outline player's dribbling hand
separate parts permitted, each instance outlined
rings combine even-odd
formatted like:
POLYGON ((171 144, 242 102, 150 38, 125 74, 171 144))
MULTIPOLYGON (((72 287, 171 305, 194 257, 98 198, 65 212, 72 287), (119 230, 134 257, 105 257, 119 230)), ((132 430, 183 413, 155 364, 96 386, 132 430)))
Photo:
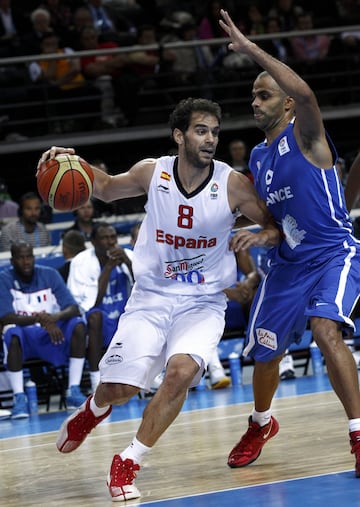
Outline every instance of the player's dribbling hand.
POLYGON ((37 168, 36 176, 37 176, 39 171, 40 165, 44 162, 49 159, 53 159, 58 154, 64 153, 75 154, 75 150, 72 148, 66 148, 62 147, 52 146, 51 148, 42 153, 38 163, 37 168))

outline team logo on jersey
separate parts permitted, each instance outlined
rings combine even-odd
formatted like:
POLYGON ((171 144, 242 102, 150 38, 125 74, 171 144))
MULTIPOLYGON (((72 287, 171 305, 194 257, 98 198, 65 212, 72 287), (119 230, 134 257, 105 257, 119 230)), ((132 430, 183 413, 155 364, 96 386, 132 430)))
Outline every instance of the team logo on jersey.
POLYGON ((157 190, 165 193, 169 193, 169 187, 168 187, 164 185, 160 184, 157 186, 157 190))
POLYGON ((217 183, 216 182, 212 184, 210 191, 210 198, 212 199, 216 199, 218 198, 218 194, 217 193, 219 189, 219 187, 217 183))
POLYGON ((165 171, 162 171, 160 177, 160 178, 165 180, 170 181, 171 177, 171 175, 165 171))
POLYGON ((165 278, 170 279, 181 282, 195 284, 201 284, 205 282, 205 278, 203 274, 205 258, 206 258, 205 254, 200 255, 189 259, 184 259, 171 261, 167 261, 164 273, 165 278))
POLYGON ((257 339, 259 344, 263 346, 272 350, 277 350, 277 334, 269 330, 262 328, 257 328, 256 331, 257 339))
POLYGON ((123 361, 123 357, 117 354, 114 354, 106 358, 105 362, 107 363, 105 364, 111 365, 120 363, 123 361))
POLYGON ((272 183, 274 172, 273 170, 269 169, 268 169, 265 174, 265 178, 266 188, 267 192, 269 192, 271 183, 272 183))
POLYGON ((282 219, 282 226, 286 241, 291 249, 295 249, 303 240, 306 234, 305 230, 298 230, 298 224, 294 217, 293 217, 288 214, 282 219))
POLYGON ((278 144, 278 149, 280 156, 281 156, 289 152, 290 150, 287 139, 287 136, 283 136, 285 137, 281 138, 278 144))

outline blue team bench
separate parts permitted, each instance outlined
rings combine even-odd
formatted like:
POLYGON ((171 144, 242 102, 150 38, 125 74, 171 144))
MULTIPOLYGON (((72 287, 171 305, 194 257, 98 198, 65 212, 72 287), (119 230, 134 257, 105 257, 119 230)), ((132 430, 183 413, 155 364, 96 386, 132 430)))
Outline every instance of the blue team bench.
MULTIPOLYGON (((62 235, 64 231, 73 225, 75 220, 75 217, 72 212, 57 212, 54 213, 52 222, 46 225, 51 235, 51 242, 54 246, 60 244, 62 235)), ((134 225, 142 221, 145 213, 135 213, 137 214, 121 215, 116 215, 108 217, 103 217, 95 219, 95 221, 104 221, 115 227, 118 236, 129 235, 131 230, 134 225)))

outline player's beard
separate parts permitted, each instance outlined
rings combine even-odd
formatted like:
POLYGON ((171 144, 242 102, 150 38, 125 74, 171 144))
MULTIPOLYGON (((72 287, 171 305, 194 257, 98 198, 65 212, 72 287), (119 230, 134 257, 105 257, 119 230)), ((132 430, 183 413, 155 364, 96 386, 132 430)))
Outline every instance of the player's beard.
POLYGON ((200 157, 198 149, 196 150, 192 148, 191 143, 188 142, 186 138, 184 138, 184 146, 185 150, 186 158, 189 164, 193 165, 192 166, 201 170, 205 169, 209 167, 211 161, 209 160, 204 160, 200 157))

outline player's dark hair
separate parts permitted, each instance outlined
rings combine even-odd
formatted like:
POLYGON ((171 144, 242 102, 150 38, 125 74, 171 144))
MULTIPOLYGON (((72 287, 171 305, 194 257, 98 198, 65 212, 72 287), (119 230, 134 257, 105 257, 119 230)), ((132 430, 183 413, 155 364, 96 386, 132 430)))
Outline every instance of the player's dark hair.
POLYGON ((95 222, 91 232, 90 239, 92 240, 96 238, 98 230, 101 228, 106 228, 110 227, 116 230, 112 224, 104 221, 99 221, 101 222, 95 222))
POLYGON ((71 254, 75 255, 82 251, 86 248, 84 235, 80 231, 74 230, 68 230, 63 234, 62 241, 63 245, 67 247, 71 252, 71 254))
POLYGON ((170 115, 169 122, 172 134, 177 127, 182 133, 186 132, 191 122, 191 117, 194 112, 200 112, 207 113, 216 117, 220 124, 221 121, 221 109, 219 104, 210 100, 201 98, 194 98, 190 97, 180 101, 170 115))

